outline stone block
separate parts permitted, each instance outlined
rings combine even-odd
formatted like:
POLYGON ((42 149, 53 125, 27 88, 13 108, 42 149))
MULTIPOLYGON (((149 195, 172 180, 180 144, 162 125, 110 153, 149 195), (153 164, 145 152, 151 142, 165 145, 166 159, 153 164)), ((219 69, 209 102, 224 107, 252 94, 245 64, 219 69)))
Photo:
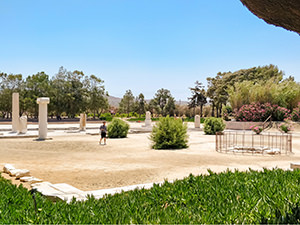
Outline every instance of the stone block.
POLYGON ((293 169, 300 169, 300 162, 294 162, 290 164, 290 168, 293 169))
POLYGON ((51 200, 55 201, 60 200, 67 201, 68 203, 72 201, 73 197, 77 200, 86 200, 86 193, 70 185, 62 183, 60 184, 52 184, 48 182, 42 182, 40 183, 36 183, 31 185, 31 187, 45 196, 51 200))
POLYGON ((18 179, 22 177, 29 176, 30 175, 30 171, 26 169, 20 169, 15 175, 17 179, 18 179))
POLYGON ((22 177, 21 176, 20 181, 25 182, 29 182, 31 184, 42 182, 42 180, 31 176, 25 176, 27 177, 22 177))
POLYGON ((11 164, 5 164, 3 168, 3 172, 6 173, 8 173, 9 174, 11 170, 15 170, 15 167, 11 164))

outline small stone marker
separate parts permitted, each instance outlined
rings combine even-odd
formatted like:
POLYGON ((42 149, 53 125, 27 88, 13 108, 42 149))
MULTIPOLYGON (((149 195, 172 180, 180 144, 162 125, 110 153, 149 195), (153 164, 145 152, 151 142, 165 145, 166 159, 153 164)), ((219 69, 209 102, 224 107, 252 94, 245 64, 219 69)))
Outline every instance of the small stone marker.
POLYGON ((18 133, 21 134, 25 134, 27 131, 27 116, 23 116, 19 118, 19 124, 18 133))
POLYGON ((79 130, 82 131, 86 131, 87 117, 87 115, 83 113, 81 113, 80 116, 80 126, 79 130))
POLYGON ((147 111, 146 113, 145 124, 146 127, 151 126, 151 112, 147 111))
POLYGON ((12 98, 12 132, 16 132, 18 131, 19 123, 19 93, 13 93, 12 98))
POLYGON ((50 100, 48 97, 44 97, 42 98, 38 98, 37 100, 37 104, 39 104, 39 138, 37 139, 41 140, 45 140, 47 137, 47 124, 48 115, 47 104, 49 104, 50 100))
POLYGON ((200 115, 196 115, 195 118, 195 123, 194 121, 195 127, 196 128, 200 128, 200 115))

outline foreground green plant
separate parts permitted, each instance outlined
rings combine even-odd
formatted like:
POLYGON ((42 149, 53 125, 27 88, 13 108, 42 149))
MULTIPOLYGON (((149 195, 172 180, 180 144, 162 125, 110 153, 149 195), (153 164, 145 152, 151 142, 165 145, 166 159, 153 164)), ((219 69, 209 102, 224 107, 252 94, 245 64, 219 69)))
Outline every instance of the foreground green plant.
POLYGON ((112 122, 108 125, 107 130, 108 128, 108 137, 111 138, 123 138, 127 137, 128 132, 129 128, 129 125, 124 121, 118 118, 113 118, 112 122))
POLYGON ((195 176, 191 175, 183 180, 178 180, 173 183, 165 182, 160 186, 155 184, 150 190, 141 189, 118 194, 113 196, 107 195, 102 199, 96 200, 92 197, 83 203, 74 201, 69 204, 61 201, 54 203, 36 193, 37 209, 36 213, 31 193, 22 187, 17 187, 0 176, 0 224, 7 224, 110 224, 188 224, 192 223, 203 224, 255 224, 300 223, 300 184, 300 170, 284 171, 280 169, 266 170, 259 172, 255 171, 243 172, 224 172, 218 175, 210 171, 208 175, 195 176))
POLYGON ((168 116, 163 118, 160 118, 159 122, 153 127, 153 129, 150 138, 152 140, 153 144, 152 148, 157 149, 179 149, 186 148, 188 147, 187 124, 183 123, 181 119, 175 119, 168 116))

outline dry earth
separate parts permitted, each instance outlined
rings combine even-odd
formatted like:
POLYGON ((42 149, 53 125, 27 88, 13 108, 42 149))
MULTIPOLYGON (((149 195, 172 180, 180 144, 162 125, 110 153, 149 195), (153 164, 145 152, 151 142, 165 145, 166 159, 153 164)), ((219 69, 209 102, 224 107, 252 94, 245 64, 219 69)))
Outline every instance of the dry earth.
POLYGON ((148 138, 149 134, 131 134, 125 139, 109 139, 106 146, 98 144, 98 136, 93 136, 81 134, 73 134, 70 136, 64 136, 54 137, 53 140, 41 141, 36 141, 30 138, 24 139, 0 139, 0 165, 2 166, 6 163, 11 163, 17 168, 30 170, 32 175, 36 177, 52 183, 67 183, 83 190, 94 190, 138 184, 163 181, 165 179, 171 180, 187 176, 191 173, 196 174, 201 174, 206 173, 208 168, 219 173, 227 168, 245 170, 250 167, 256 169, 277 167, 282 168, 289 168, 291 162, 300 162, 300 135, 295 134, 293 137, 293 153, 286 155, 278 155, 272 156, 268 155, 226 154, 215 152, 215 136, 208 136, 198 131, 189 131, 189 148, 182 150, 152 150, 150 146, 151 142, 148 138))

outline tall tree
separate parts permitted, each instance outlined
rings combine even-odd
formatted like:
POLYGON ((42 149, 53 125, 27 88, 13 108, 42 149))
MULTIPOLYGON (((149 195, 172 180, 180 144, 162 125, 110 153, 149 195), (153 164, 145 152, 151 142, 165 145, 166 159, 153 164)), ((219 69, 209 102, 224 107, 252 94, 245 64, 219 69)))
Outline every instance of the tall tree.
POLYGON ((23 107, 28 113, 32 113, 36 118, 38 115, 38 106, 36 103, 36 99, 40 97, 48 97, 49 95, 49 91, 50 87, 49 82, 49 76, 43 72, 38 72, 37 74, 30 76, 26 78, 24 94, 23 101, 23 107))
MULTIPOLYGON (((12 74, 0 73, 0 111, 2 112, 2 116, 7 118, 11 117, 12 107, 12 93, 16 92, 21 93, 24 89, 24 82, 21 74, 12 74)), ((20 100, 22 100, 22 95, 20 95, 20 100)))
POLYGON ((156 110, 161 114, 164 116, 170 115, 174 115, 175 107, 175 100, 172 96, 169 90, 161 88, 156 93, 153 100, 156 106, 156 110))
POLYGON ((127 90, 122 99, 121 98, 121 102, 119 104, 119 109, 121 112, 129 114, 130 112, 134 111, 135 101, 134 102, 134 97, 131 91, 132 90, 127 90))
POLYGON ((139 115, 140 117, 140 115, 145 113, 145 108, 146 104, 144 95, 141 92, 138 97, 136 99, 136 111, 139 115))
POLYGON ((198 106, 200 106, 200 115, 202 118, 203 114, 203 107, 207 102, 206 96, 206 92, 202 83, 198 81, 195 82, 195 87, 191 88, 190 89, 192 93, 192 97, 188 99, 190 99, 189 105, 188 103, 189 108, 194 108, 194 115, 195 113, 195 108, 198 106))
POLYGON ((94 75, 90 75, 89 79, 88 80, 88 91, 87 98, 88 103, 87 108, 94 113, 94 119, 97 112, 99 115, 99 111, 100 109, 100 113, 109 108, 109 105, 107 97, 108 95, 109 94, 105 92, 104 84, 103 86, 104 81, 94 75))

